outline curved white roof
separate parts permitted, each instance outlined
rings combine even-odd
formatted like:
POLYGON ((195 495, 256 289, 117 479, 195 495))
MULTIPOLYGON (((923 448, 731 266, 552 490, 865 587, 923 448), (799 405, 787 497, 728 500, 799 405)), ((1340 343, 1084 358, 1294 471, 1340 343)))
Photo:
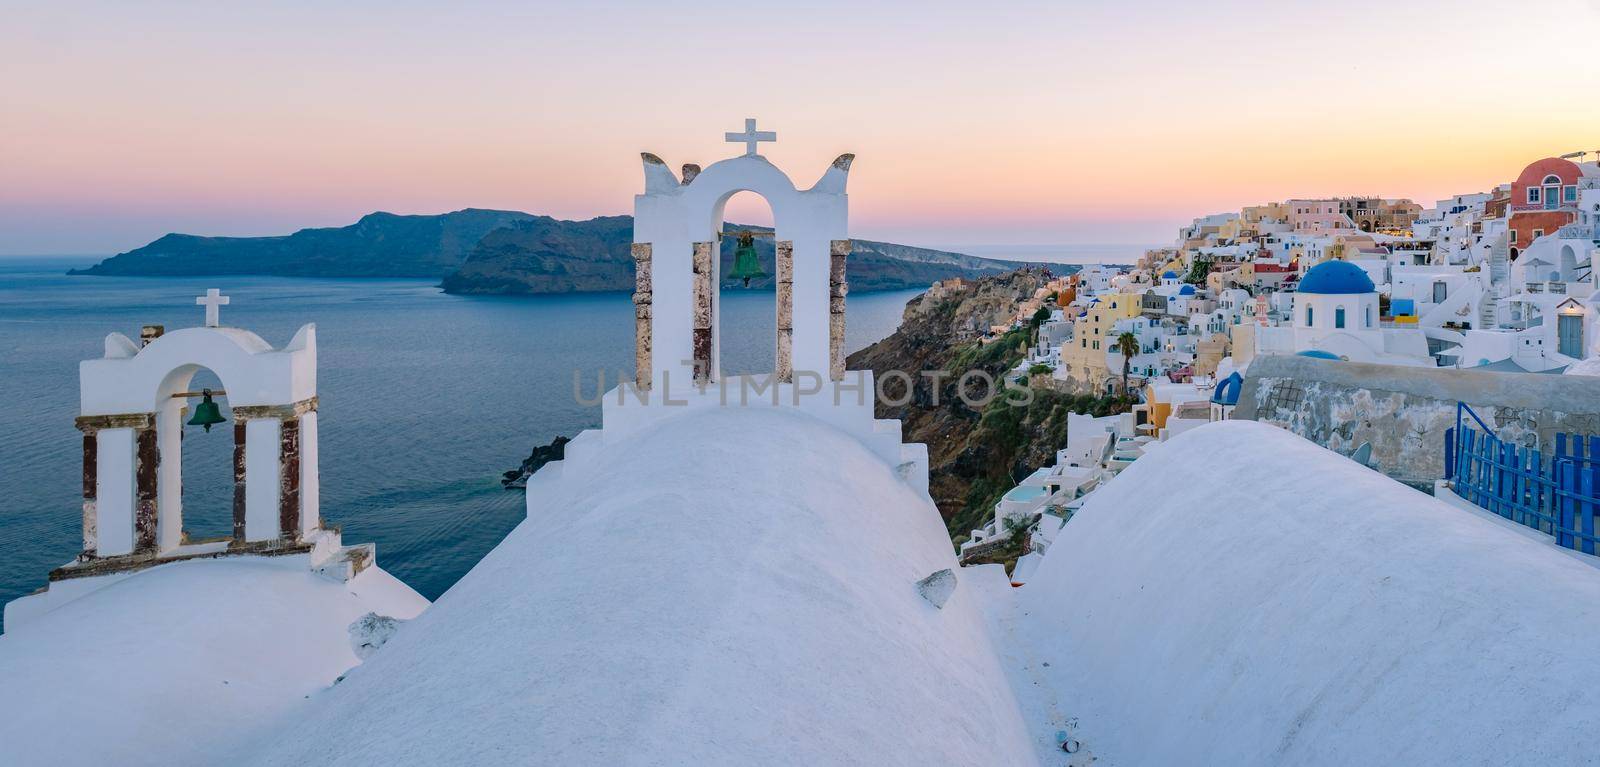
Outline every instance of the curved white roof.
POLYGON ((1571 735, 1590 726, 1600 705, 1600 665, 1582 661, 1582 638, 1600 635, 1600 572, 1592 559, 1561 551, 1540 534, 1452 507, 1270 425, 1227 420, 1188 431, 1146 455, 1093 495, 1058 535, 1037 572, 1020 593, 1025 635, 1033 656, 1052 663, 1038 671, 1081 719, 1080 738, 1098 757, 1114 764, 1580 764, 1592 759, 1593 749, 1571 735))
POLYGON ((956 563, 943 523, 930 501, 857 440, 805 415, 781 409, 695 409, 588 457, 607 469, 585 481, 540 474, 530 484, 530 517, 457 584, 380 651, 254 751, 260 764, 833 765, 1034 764, 1032 746, 975 604, 976 589, 959 585, 941 610, 918 595, 916 581, 956 563))
POLYGON ((305 555, 275 557, 235 557, 181 561, 127 574, 55 582, 48 592, 11 603, 0 652, 0 763, 23 765, 152 765, 236 763, 240 743, 273 728, 284 716, 359 662, 348 628, 369 612, 405 620, 425 609, 427 601, 374 565, 346 584, 308 570, 305 555), (41 609, 23 603, 46 599, 41 609))
POLYGON ((1573 375, 1600 376, 1600 358, 1589 358, 1580 361, 1570 366, 1565 370, 1564 374, 1573 375))

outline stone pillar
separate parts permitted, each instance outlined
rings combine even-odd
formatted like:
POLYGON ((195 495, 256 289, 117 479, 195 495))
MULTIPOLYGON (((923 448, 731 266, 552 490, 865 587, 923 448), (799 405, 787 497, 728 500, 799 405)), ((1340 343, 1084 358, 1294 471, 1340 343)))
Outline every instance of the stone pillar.
POLYGON ((714 282, 714 242, 695 242, 693 246, 692 268, 693 272, 692 358, 694 365, 694 379, 697 384, 703 384, 713 379, 715 317, 713 308, 716 289, 714 282))
POLYGON ((76 426, 82 433, 83 558, 127 555, 154 551, 157 513, 156 472, 160 464, 155 434, 155 417, 153 412, 86 416, 76 418, 76 426))
POLYGON ((233 532, 232 536, 234 545, 242 545, 246 539, 246 510, 247 504, 246 487, 247 475, 246 466, 247 444, 247 431, 245 421, 236 418, 233 427, 234 446, 232 460, 234 483, 232 507, 233 515, 233 532))
POLYGON ((157 432, 153 424, 135 430, 136 455, 135 466, 136 505, 135 514, 135 554, 155 554, 158 550, 158 513, 160 452, 157 432))
POLYGON ((834 240, 830 242, 829 286, 829 353, 830 379, 836 381, 842 380, 845 372, 845 305, 848 288, 846 277, 846 260, 852 249, 851 240, 834 240))
POLYGON ((315 460, 315 447, 305 447, 304 440, 315 439, 315 424, 303 429, 302 418, 316 409, 318 401, 314 398, 287 405, 235 406, 235 541, 251 542, 279 541, 292 543, 302 541, 308 521, 315 525, 315 509, 306 508, 307 495, 303 483, 316 474, 302 465, 305 459, 315 460))
POLYGON ((300 519, 301 515, 300 498, 300 421, 298 417, 283 418, 279 430, 280 438, 279 461, 279 538, 288 541, 298 541, 300 537, 300 519))
POLYGON ((98 546, 96 508, 97 480, 97 455, 98 437, 95 429, 84 429, 82 440, 82 529, 83 547, 79 559, 92 558, 96 556, 98 546))
POLYGON ((775 282, 777 306, 776 315, 776 337, 775 374, 779 382, 793 383, 793 241, 780 241, 775 244, 775 282))
MULTIPOLYGON (((635 268, 635 291, 633 295, 635 310, 636 340, 636 386, 642 390, 648 390, 651 386, 653 372, 651 355, 652 347, 652 284, 651 280, 652 258, 652 246, 648 243, 636 243, 631 246, 635 268)), ((686 176, 690 166, 685 166, 686 176)))

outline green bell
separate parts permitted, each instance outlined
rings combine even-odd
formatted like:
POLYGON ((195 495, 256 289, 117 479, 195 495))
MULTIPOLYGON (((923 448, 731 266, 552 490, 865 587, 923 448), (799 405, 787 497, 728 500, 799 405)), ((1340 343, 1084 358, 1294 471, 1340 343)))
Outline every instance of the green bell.
POLYGON ((744 287, 748 287, 751 279, 769 276, 762 270, 754 244, 754 236, 751 232, 745 231, 739 234, 737 245, 734 256, 733 272, 730 276, 735 279, 742 279, 744 287))
POLYGON ((207 433, 213 425, 223 423, 227 420, 221 414, 219 406, 213 401, 211 389, 203 389, 203 401, 196 408, 193 416, 186 424, 203 426, 207 433))

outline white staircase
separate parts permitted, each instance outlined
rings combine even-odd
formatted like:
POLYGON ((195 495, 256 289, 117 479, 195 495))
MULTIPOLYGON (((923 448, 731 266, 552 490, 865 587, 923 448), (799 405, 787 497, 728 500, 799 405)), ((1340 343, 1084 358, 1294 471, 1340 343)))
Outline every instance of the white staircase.
POLYGON ((1509 246, 1506 237, 1502 236, 1490 248, 1488 267, 1490 282, 1489 287, 1480 304, 1479 328, 1493 328, 1498 326, 1498 300, 1505 295, 1509 277, 1509 246))
POLYGON ((1489 259, 1491 283, 1497 287, 1503 285, 1509 277, 1509 246, 1506 238, 1502 236, 1491 246, 1489 259))
POLYGON ((1498 327, 1497 306, 1498 300, 1495 295, 1495 291, 1492 287, 1484 296, 1480 304, 1479 329, 1486 329, 1498 327))

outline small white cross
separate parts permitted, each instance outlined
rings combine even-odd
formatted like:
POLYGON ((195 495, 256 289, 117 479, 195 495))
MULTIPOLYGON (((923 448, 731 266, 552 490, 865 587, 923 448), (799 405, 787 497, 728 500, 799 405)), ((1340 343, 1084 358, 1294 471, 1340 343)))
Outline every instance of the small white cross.
POLYGON ((210 327, 218 327, 220 323, 220 306, 230 304, 230 297, 221 295, 219 289, 212 288, 207 290, 206 296, 196 298, 195 303, 206 307, 206 313, 205 326, 210 327))
POLYGON ((725 141, 731 143, 744 143, 746 147, 745 156, 757 156, 758 141, 775 142, 777 138, 776 133, 771 131, 758 131, 756 127, 757 121, 753 118, 746 118, 745 123, 745 131, 741 133, 729 132, 725 134, 725 141))

